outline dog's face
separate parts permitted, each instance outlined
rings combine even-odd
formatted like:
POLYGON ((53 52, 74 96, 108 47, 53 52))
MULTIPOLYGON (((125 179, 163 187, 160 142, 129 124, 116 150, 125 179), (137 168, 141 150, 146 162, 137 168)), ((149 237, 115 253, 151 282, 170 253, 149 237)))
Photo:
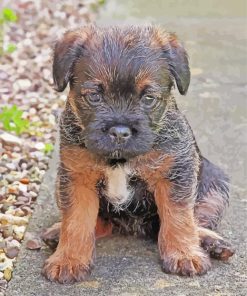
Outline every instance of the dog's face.
POLYGON ((61 41, 56 44, 54 57, 53 72, 55 84, 58 91, 63 91, 69 81, 70 89, 68 102, 76 117, 76 124, 80 126, 82 130, 81 135, 87 148, 94 153, 110 160, 116 159, 125 161, 133 157, 147 152, 152 149, 159 136, 174 79, 181 94, 185 94, 189 86, 190 74, 186 52, 173 35, 154 27, 136 27, 101 29, 94 27, 85 27, 77 31, 67 32, 61 41))

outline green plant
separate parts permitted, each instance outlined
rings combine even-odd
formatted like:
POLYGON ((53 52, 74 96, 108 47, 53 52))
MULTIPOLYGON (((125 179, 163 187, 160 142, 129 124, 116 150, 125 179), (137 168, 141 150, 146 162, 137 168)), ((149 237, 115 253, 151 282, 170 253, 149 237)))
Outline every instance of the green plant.
POLYGON ((53 144, 49 143, 46 143, 44 148, 43 151, 45 154, 50 154, 54 149, 54 148, 53 144))
POLYGON ((11 106, 13 107, 3 107, 2 111, 0 114, 0 121, 2 122, 3 126, 6 131, 12 131, 16 133, 18 135, 28 130, 29 126, 29 121, 25 119, 22 118, 23 112, 22 110, 18 109, 19 108, 15 105, 11 106))
POLYGON ((2 55, 5 53, 12 53, 16 48, 17 47, 13 44, 12 43, 8 44, 5 47, 4 41, 4 37, 6 25, 9 23, 13 23, 17 21, 17 16, 15 12, 12 9, 8 8, 3 8, 0 12, 0 55, 2 55))

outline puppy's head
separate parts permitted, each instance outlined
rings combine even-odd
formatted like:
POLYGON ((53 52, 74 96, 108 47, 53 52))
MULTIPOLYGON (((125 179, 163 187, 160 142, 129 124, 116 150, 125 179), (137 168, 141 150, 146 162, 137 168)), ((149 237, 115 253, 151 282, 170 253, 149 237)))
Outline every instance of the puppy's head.
POLYGON ((100 29, 92 26, 73 31, 67 32, 61 40, 56 43, 54 55, 53 72, 55 86, 58 91, 63 91, 69 82, 70 90, 68 102, 76 117, 77 121, 82 130, 81 135, 87 148, 92 152, 109 160, 116 159, 125 161, 132 157, 148 152, 157 140, 165 115, 166 107, 170 97, 170 91, 175 81, 180 94, 186 94, 190 80, 190 74, 186 52, 174 35, 154 26, 100 29))

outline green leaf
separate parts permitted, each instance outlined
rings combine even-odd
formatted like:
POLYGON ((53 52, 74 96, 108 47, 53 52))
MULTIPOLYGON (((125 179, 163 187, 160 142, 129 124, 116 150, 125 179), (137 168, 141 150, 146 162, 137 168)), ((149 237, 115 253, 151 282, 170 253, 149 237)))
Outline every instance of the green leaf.
POLYGON ((8 131, 12 131, 19 135, 20 134, 28 130, 29 126, 29 121, 25 119, 22 118, 23 111, 19 109, 18 108, 16 105, 11 106, 13 107, 3 107, 2 111, 0 114, 0 121, 2 122, 4 129, 8 131))
POLYGON ((2 15, 4 20, 8 22, 16 22, 17 20, 17 16, 16 14, 12 9, 8 8, 3 8, 2 11, 2 15))
POLYGON ((49 143, 46 143, 44 149, 43 150, 45 154, 47 154, 51 153, 54 149, 54 148, 53 144, 49 143))
POLYGON ((16 46, 15 44, 10 44, 12 43, 8 44, 6 51, 9 53, 11 53, 15 51, 17 47, 16 46))

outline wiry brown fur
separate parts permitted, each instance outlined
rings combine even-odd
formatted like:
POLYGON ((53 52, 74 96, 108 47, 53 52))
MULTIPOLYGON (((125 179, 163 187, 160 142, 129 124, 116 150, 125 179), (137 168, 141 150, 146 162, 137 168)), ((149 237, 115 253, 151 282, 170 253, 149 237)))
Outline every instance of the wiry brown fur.
POLYGON ((59 281, 63 283, 83 280, 89 270, 92 263, 92 259, 94 248, 95 232, 99 203, 95 185, 100 175, 92 160, 89 152, 72 147, 61 151, 61 161, 66 170, 66 174, 68 177, 68 181, 66 185, 66 203, 63 195, 60 195, 61 191, 57 193, 58 204, 62 210, 62 220, 60 240, 56 251, 46 262, 44 269, 44 273, 49 274, 48 279, 53 280, 59 279, 59 281), (49 273, 45 272, 49 269, 49 273))
MULTIPOLYGON (((186 94, 189 85, 190 77, 187 54, 175 35, 160 28, 150 26, 144 27, 109 28, 103 29, 92 26, 69 32, 55 46, 53 69, 55 88, 61 92, 70 83, 70 92, 60 122, 60 164, 58 172, 56 193, 58 205, 62 214, 62 223, 52 230, 55 237, 60 231, 60 240, 56 251, 46 262, 42 273, 50 280, 65 283, 83 280, 90 271, 93 259, 95 237, 100 237, 110 234, 114 228, 124 229, 128 233, 141 234, 157 238, 162 262, 162 267, 165 272, 191 276, 205 273, 211 267, 209 255, 225 261, 234 254, 230 246, 216 233, 211 230, 216 229, 228 200, 227 178, 220 169, 213 165, 201 156, 188 122, 178 109, 171 91, 175 81, 180 94, 186 94), (107 172, 110 168, 114 174, 114 166, 127 169, 132 173, 126 178, 133 190, 130 201, 122 207, 114 204, 114 200, 106 199, 107 172), (115 125, 128 126, 132 136, 127 145, 117 146, 108 136, 109 129, 115 125), (141 105, 143 98, 155 97, 158 102, 148 111, 141 105), (97 103, 98 96, 102 99, 101 104, 97 103), (94 95, 97 101, 92 101, 94 95)), ((49 241, 49 231, 43 237, 49 241)))
POLYGON ((158 242, 159 242, 159 248, 162 260, 163 260, 162 266, 164 270, 169 273, 177 273, 183 275, 192 275, 205 273, 211 266, 209 259, 206 253, 204 253, 200 247, 199 240, 199 235, 191 204, 184 204, 184 202, 176 203, 170 199, 170 192, 171 183, 160 180, 156 186, 155 191, 155 200, 157 205, 161 223, 158 242))

